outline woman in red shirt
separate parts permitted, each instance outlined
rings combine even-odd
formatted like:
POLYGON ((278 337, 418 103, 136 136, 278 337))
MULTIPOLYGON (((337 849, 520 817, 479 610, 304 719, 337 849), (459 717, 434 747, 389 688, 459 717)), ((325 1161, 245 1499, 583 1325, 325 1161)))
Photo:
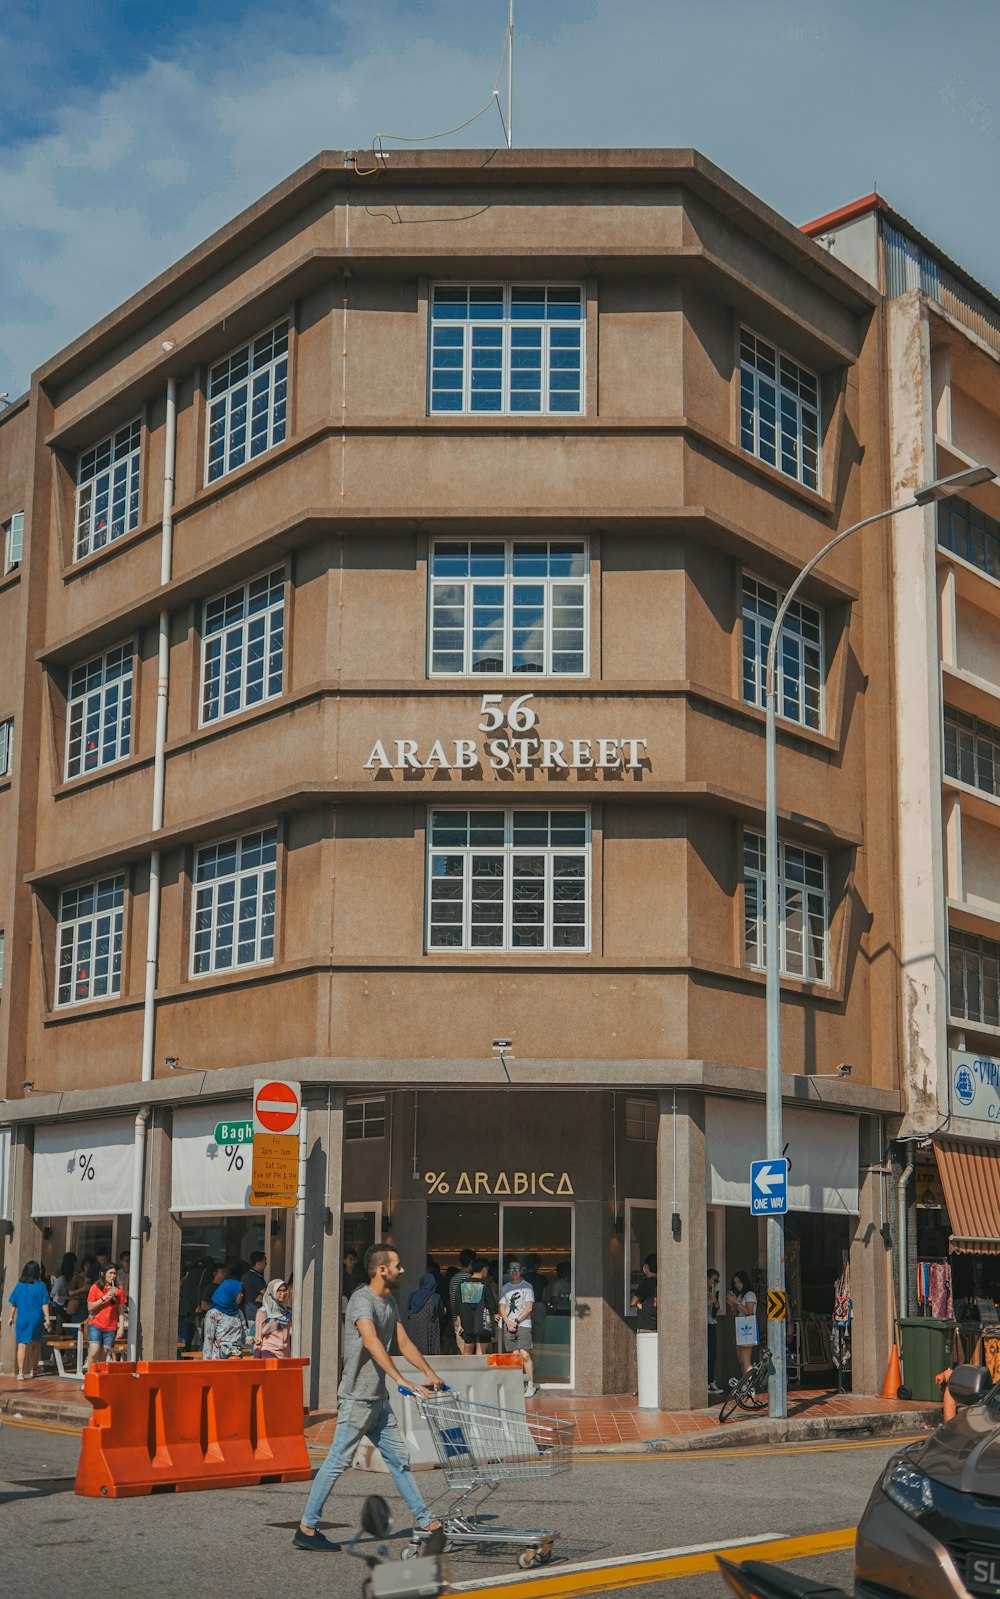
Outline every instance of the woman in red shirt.
POLYGON ((125 1296, 117 1281, 117 1267, 109 1266, 102 1271, 90 1289, 88 1296, 88 1309, 89 1317, 88 1336, 90 1364, 100 1364, 109 1359, 113 1350, 118 1330, 119 1320, 125 1296))

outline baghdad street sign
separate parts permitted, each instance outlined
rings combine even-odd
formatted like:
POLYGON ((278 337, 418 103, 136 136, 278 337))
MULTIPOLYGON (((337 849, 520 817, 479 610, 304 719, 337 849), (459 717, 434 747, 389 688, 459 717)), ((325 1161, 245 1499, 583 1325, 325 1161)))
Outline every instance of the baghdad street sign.
POLYGON ((230 1122, 220 1122, 216 1124, 214 1135, 214 1143, 220 1147, 253 1143, 253 1123, 250 1119, 230 1122))

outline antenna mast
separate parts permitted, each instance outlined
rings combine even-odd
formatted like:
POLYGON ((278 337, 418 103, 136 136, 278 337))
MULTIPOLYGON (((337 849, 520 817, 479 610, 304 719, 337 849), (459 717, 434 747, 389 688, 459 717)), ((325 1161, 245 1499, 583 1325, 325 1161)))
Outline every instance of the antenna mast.
POLYGON ((514 0, 509 0, 508 43, 508 109, 507 142, 509 150, 513 148, 513 97, 514 75, 514 0))

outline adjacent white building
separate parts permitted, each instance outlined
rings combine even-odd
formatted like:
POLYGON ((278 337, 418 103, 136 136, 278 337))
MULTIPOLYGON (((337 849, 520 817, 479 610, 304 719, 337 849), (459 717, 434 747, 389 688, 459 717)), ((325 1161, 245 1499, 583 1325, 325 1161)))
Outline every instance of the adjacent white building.
MULTIPOLYGON (((896 778, 898 789, 900 1028, 905 1115, 898 1134, 909 1142, 913 1181, 907 1182, 908 1263, 901 1295, 913 1310, 926 1293, 930 1264, 950 1266, 955 1300, 995 1301, 1000 1287, 1000 483, 993 481, 948 502, 900 514, 878 535, 891 540, 893 578, 896 778)), ((878 197, 873 195, 806 226, 806 231, 886 294, 883 325, 890 505, 904 500, 913 486, 981 462, 1000 470, 1000 302, 878 197)))

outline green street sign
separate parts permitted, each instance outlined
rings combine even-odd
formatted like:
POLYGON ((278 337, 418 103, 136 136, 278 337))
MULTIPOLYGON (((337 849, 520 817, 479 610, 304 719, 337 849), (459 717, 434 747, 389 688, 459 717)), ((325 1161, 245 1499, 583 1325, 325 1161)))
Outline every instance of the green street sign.
POLYGON ((250 1144, 253 1140, 253 1123, 251 1119, 246 1121, 220 1122, 215 1127, 214 1142, 219 1146, 228 1146, 250 1144))

